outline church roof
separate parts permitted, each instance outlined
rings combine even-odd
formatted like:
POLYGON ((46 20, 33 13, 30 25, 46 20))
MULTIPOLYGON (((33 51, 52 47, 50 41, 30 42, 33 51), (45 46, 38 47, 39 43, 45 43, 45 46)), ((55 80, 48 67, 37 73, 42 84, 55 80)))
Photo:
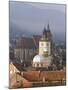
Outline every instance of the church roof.
POLYGON ((39 41, 41 37, 40 35, 33 35, 33 37, 32 37, 35 45, 37 49, 39 46, 39 41))
POLYGON ((48 23, 47 28, 44 27, 41 39, 40 40, 42 41, 47 40, 45 41, 51 40, 51 36, 50 27, 48 23))
POLYGON ((42 55, 37 55, 33 58, 33 62, 43 62, 45 59, 46 58, 42 55))
POLYGON ((41 37, 40 35, 33 35, 32 38, 28 37, 22 37, 17 39, 16 44, 16 48, 20 48, 29 49, 33 48, 31 49, 36 48, 40 47, 39 46, 39 41, 41 37))
POLYGON ((16 48, 20 48, 27 49, 31 49, 36 48, 34 42, 32 38, 26 37, 21 37, 21 38, 17 40, 16 44, 16 48))

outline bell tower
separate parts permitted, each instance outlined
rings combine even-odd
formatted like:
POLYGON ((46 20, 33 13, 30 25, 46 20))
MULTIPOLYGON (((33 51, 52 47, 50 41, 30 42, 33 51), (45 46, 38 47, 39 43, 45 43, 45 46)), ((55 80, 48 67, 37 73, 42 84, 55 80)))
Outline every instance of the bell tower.
POLYGON ((44 28, 42 36, 39 42, 39 54, 42 55, 47 56, 47 57, 51 55, 51 43, 47 36, 47 32, 46 28, 44 28))
POLYGON ((50 33, 49 34, 50 30, 49 32, 50 29, 48 24, 47 28, 48 27, 47 29, 44 27, 42 35, 39 41, 39 55, 36 55, 36 57, 34 57, 33 62, 33 67, 37 67, 46 68, 48 69, 49 65, 50 67, 52 62, 53 57, 52 59, 51 45, 51 41, 49 37, 50 33))

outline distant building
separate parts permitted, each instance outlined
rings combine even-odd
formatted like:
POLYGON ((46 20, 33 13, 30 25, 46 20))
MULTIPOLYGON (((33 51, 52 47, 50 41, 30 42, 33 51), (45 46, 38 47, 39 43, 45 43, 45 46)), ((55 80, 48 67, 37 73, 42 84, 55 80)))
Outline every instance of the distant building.
POLYGON ((32 38, 26 37, 20 37, 22 38, 18 38, 16 41, 16 47, 14 51, 15 57, 16 58, 20 60, 22 61, 20 62, 24 62, 25 60, 25 62, 31 60, 33 58, 31 58, 34 54, 36 50, 36 47, 32 38))
POLYGON ((39 41, 41 37, 40 35, 33 35, 32 38, 34 42, 36 48, 38 49, 39 47, 39 41))

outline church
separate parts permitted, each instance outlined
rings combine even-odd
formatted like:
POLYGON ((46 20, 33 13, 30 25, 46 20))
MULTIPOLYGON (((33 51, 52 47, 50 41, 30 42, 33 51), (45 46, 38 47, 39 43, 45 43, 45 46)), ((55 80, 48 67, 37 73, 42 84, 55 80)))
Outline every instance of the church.
POLYGON ((52 61, 52 34, 51 34, 49 25, 48 23, 47 30, 45 27, 44 29, 41 37, 39 41, 39 51, 37 55, 35 56, 34 56, 32 64, 33 67, 38 68, 47 68, 51 65, 52 61))

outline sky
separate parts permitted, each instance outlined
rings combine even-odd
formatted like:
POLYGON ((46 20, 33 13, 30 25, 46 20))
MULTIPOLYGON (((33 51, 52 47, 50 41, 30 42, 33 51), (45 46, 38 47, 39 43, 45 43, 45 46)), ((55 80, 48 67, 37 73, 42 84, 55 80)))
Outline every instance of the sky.
POLYGON ((10 28, 9 28, 11 33, 14 33, 14 31, 20 32, 19 31, 24 33, 25 34, 29 33, 31 34, 35 34, 39 35, 37 34, 42 34, 42 32, 45 26, 46 29, 49 22, 50 28, 54 38, 58 40, 60 39, 65 40, 65 30, 66 32, 65 27, 65 21, 66 23, 65 18, 66 13, 65 10, 65 5, 55 4, 50 4, 40 3, 24 2, 14 1, 10 1, 9 4, 9 22, 10 28))

